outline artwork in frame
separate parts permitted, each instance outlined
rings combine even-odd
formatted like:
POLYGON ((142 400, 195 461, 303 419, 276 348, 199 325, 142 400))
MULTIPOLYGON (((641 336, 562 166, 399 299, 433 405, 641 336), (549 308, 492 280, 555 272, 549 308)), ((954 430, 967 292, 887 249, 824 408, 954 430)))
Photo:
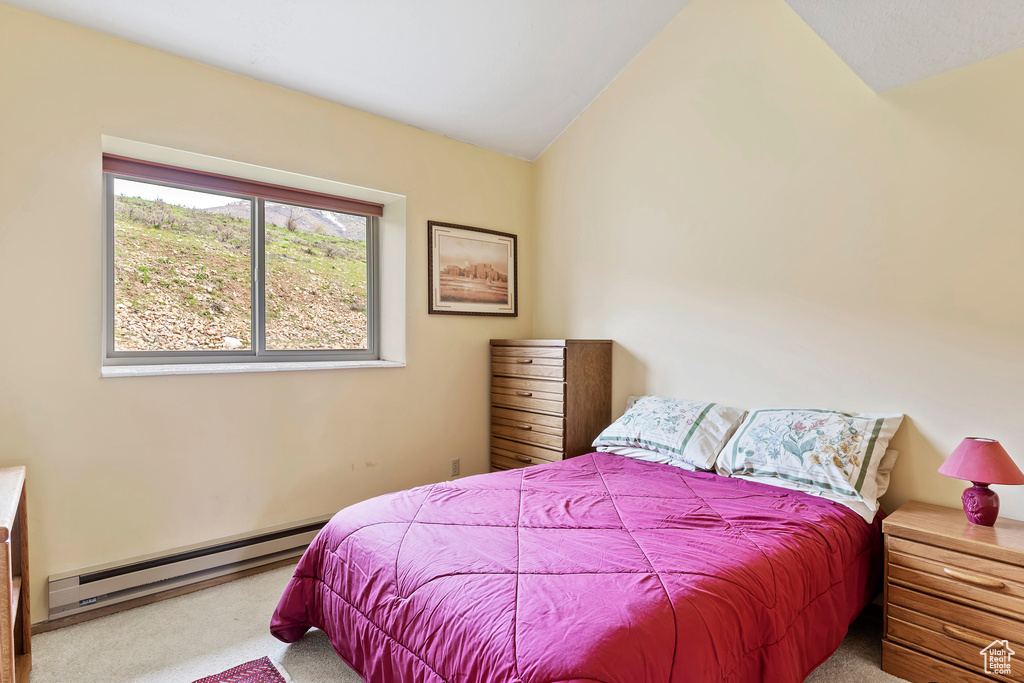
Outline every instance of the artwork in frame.
POLYGON ((481 315, 514 317, 518 315, 517 250, 517 235, 478 228, 428 220, 428 236, 429 314, 481 315))

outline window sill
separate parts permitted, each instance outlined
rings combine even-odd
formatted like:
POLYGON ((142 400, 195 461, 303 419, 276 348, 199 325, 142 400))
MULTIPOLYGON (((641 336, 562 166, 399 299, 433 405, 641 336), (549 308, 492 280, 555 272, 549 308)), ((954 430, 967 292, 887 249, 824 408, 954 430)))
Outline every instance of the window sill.
POLYGON ((180 364, 103 366, 101 376, 107 378, 176 375, 221 374, 264 372, 332 370, 367 368, 387 368, 406 367, 404 362, 381 360, 367 360, 365 361, 336 361, 233 363, 204 363, 180 364))

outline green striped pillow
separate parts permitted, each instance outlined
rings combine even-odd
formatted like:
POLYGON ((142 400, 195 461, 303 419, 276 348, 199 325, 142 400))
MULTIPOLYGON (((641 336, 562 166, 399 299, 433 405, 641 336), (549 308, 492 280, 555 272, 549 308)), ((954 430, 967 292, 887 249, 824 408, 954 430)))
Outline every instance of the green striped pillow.
POLYGON ((903 419, 902 414, 862 414, 820 409, 790 409, 773 408, 752 410, 718 458, 716 468, 721 475, 774 478, 827 492, 836 497, 854 501, 863 501, 873 510, 877 508, 877 472, 889 442, 903 419))
POLYGON ((592 445, 600 451, 627 448, 643 449, 661 454, 671 464, 688 468, 710 469, 722 448, 743 418, 743 410, 717 404, 651 396, 644 396, 637 400, 624 414, 601 433, 592 445))

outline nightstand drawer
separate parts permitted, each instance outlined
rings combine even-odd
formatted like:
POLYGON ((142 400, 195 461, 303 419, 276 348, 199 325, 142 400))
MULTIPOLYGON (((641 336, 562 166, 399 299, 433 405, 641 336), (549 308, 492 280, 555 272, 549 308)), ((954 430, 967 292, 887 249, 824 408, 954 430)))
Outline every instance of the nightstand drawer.
POLYGON ((892 610, 912 611, 937 618, 944 623, 969 629, 983 635, 992 636, 986 644, 997 638, 1024 645, 1024 622, 965 605, 896 585, 890 584, 887 594, 890 614, 895 614, 892 610))
POLYGON ((893 542, 900 539, 890 539, 888 581, 923 591, 938 594, 946 598, 1016 618, 1024 618, 1024 584, 1001 576, 980 571, 982 567, 990 570, 994 562, 937 549, 938 553, 947 554, 952 561, 936 561, 895 551, 893 542), (965 565, 973 567, 968 570, 965 565))
MULTIPOLYGON (((891 586, 886 637, 950 660, 972 671, 983 673, 985 660, 982 651, 995 641, 1008 640, 1011 648, 1016 651, 1024 644, 1021 634, 1021 624, 947 601, 891 586), (912 609, 900 603, 911 603, 916 609, 912 609)), ((1024 681, 1024 669, 1019 668, 1009 676, 995 676, 997 680, 1024 681)))
POLYGON ((1018 566, 938 547, 896 537, 890 537, 888 546, 890 551, 939 563, 952 570, 954 574, 965 573, 979 580, 984 585, 1003 583, 1014 588, 1010 591, 1017 595, 1024 595, 1024 571, 1018 566))
POLYGON ((987 683, 993 679, 931 657, 894 643, 884 641, 882 645, 882 667, 884 671, 912 683, 930 683, 939 681, 943 683, 987 683))

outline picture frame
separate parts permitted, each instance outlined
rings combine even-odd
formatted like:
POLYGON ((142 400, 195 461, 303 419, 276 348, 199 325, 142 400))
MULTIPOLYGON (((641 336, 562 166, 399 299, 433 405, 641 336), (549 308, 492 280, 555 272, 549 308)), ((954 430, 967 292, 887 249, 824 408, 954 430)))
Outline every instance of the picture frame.
POLYGON ((474 227, 428 220, 428 313, 436 314, 518 317, 517 235, 474 227))

